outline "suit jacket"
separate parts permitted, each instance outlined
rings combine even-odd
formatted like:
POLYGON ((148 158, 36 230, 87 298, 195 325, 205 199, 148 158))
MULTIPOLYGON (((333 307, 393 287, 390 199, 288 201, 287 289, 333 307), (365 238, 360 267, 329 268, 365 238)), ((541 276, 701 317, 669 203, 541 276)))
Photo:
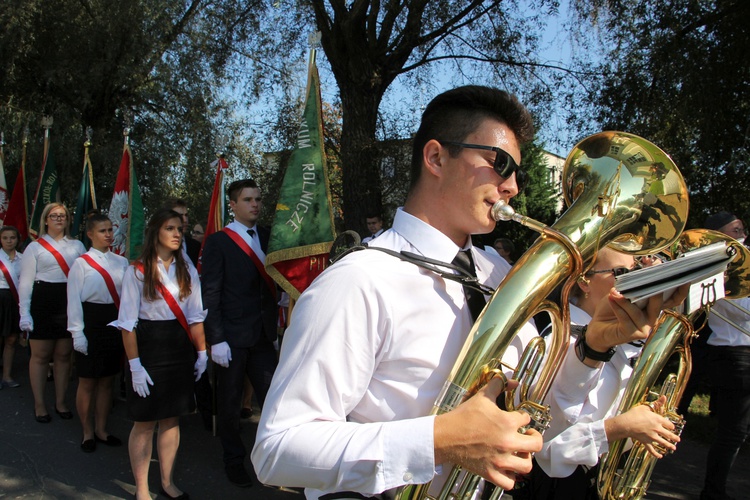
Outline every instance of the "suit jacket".
MULTIPOLYGON (((217 231, 206 238, 202 256, 202 285, 203 303, 208 312, 204 325, 207 342, 212 345, 225 341, 233 348, 246 348, 254 346, 263 334, 273 342, 276 338, 276 329, 278 314, 278 307, 275 299, 252 260, 224 231, 217 231)), ((256 226, 262 249, 266 251, 270 234, 267 229, 256 226)))
POLYGON ((186 252, 188 256, 192 262, 194 266, 197 266, 201 247, 201 243, 191 237, 185 237, 186 252))

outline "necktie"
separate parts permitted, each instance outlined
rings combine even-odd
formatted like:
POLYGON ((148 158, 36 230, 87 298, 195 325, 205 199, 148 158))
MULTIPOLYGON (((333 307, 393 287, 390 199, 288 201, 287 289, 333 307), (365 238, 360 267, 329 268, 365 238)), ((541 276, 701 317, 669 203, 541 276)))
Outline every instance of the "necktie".
POLYGON ((256 237, 255 236, 255 230, 253 229, 248 229, 247 232, 250 236, 252 238, 256 237))
MULTIPOLYGON (((482 293, 475 289, 464 285, 463 288, 469 309, 473 320, 476 321, 486 303, 485 299, 482 293)), ((476 277, 475 267, 469 250, 460 250, 452 262, 452 264, 468 272, 471 276, 476 277)))

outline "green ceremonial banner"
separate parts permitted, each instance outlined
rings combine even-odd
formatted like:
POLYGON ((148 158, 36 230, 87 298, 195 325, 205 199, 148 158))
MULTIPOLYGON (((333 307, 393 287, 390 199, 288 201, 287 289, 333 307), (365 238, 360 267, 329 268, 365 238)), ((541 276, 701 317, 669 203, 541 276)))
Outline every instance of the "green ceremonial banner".
POLYGON ((29 226, 29 230, 30 236, 36 239, 38 236, 41 223, 41 215, 46 205, 50 203, 59 201, 59 182, 51 147, 48 142, 44 158, 44 162, 36 192, 33 201, 32 213, 29 226))
POLYGON ((311 50, 305 107, 297 138, 297 144, 288 163, 277 204, 265 263, 268 274, 295 300, 326 267, 330 248, 335 237, 327 167, 324 154, 320 84, 315 59, 315 51, 311 50))
POLYGON ((89 155, 88 146, 85 149, 83 172, 72 228, 71 233, 72 237, 80 239, 88 249, 92 245, 86 236, 85 225, 86 227, 85 219, 89 211, 97 209, 94 187, 92 166, 89 155))
POLYGON ((111 249, 114 253, 124 256, 132 261, 140 256, 144 238, 144 214, 140 191, 132 161, 132 154, 127 141, 124 146, 123 155, 115 185, 114 191, 108 214, 113 223, 114 239, 111 249))

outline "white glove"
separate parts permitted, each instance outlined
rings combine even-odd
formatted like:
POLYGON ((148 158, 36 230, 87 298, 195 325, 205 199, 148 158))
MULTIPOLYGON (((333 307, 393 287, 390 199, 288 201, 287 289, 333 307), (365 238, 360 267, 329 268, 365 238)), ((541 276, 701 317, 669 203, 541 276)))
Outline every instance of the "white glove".
POLYGON ((29 332, 33 331, 33 320, 31 316, 29 315, 22 315, 20 319, 19 326, 21 330, 25 332, 29 332))
POLYGON ((227 369, 232 358, 231 355, 231 350, 227 342, 225 341, 211 346, 211 354, 213 362, 227 369))
POLYGON ((132 382, 133 390, 140 396, 144 398, 150 394, 150 391, 147 385, 155 385, 145 369, 142 365, 139 357, 128 360, 129 361, 132 378, 132 382))
POLYGON ((87 338, 83 332, 80 331, 72 334, 73 344, 74 350, 84 355, 88 354, 87 350, 88 344, 87 338))
POLYGON ((205 349, 201 351, 197 351, 198 356, 196 361, 194 365, 194 371, 196 378, 195 380, 198 381, 206 370, 208 357, 205 349))

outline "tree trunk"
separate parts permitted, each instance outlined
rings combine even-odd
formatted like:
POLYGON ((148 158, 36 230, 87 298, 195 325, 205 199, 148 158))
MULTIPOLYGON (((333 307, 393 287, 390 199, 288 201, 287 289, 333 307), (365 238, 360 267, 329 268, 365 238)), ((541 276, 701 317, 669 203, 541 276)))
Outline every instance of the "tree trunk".
POLYGON ((343 185, 343 203, 345 227, 356 231, 362 235, 368 235, 365 218, 370 214, 382 214, 382 200, 380 172, 380 156, 376 136, 376 125, 379 105, 382 98, 382 92, 363 92, 359 89, 340 83, 342 103, 342 118, 343 122, 341 142, 341 154, 343 185))

